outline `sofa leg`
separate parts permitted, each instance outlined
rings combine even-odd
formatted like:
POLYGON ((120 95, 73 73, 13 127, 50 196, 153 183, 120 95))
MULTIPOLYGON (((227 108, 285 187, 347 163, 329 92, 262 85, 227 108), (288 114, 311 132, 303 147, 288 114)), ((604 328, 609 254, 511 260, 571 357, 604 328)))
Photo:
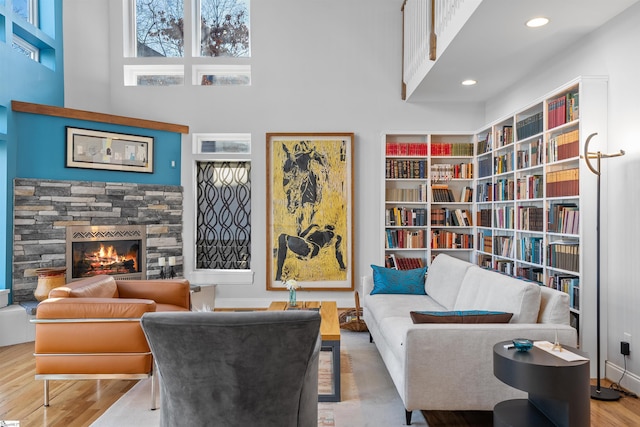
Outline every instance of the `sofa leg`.
POLYGON ((44 379, 44 406, 47 407, 49 406, 49 380, 44 379))
POLYGON ((411 425, 412 411, 405 410, 406 421, 406 425, 411 425))
POLYGON ((373 338, 370 332, 369 335, 369 339, 370 343, 373 343, 373 338))

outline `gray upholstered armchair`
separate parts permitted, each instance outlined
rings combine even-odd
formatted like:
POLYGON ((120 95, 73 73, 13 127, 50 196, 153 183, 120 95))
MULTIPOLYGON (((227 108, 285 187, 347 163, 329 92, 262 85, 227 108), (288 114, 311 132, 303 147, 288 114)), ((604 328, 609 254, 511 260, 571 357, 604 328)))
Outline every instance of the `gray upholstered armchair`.
POLYGON ((204 426, 208 425, 231 426, 259 425, 265 427, 316 426, 318 413, 318 360, 320 348, 320 314, 314 311, 294 311, 270 312, 200 312, 178 313, 145 313, 140 321, 159 370, 161 389, 161 426, 204 426))

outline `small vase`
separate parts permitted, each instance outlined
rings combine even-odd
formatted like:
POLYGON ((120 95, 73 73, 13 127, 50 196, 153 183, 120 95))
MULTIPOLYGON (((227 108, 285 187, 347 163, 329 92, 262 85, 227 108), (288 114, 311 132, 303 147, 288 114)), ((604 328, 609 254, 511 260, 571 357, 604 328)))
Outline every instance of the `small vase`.
POLYGON ((296 294, 296 289, 290 289, 289 292, 289 300, 288 304, 290 307, 294 307, 297 305, 296 294))

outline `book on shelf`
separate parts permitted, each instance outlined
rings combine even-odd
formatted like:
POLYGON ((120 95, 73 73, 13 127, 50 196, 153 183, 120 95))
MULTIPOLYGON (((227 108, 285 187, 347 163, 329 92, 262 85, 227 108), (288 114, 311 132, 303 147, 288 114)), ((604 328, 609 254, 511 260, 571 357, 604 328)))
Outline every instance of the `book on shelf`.
POLYGON ((579 297, 580 279, 574 275, 558 274, 549 275, 546 285, 547 286, 566 293, 569 295, 570 300, 569 304, 571 308, 578 310, 580 309, 579 297))
POLYGON ((387 142, 385 148, 385 154, 388 156, 428 156, 428 144, 423 142, 387 142))
POLYGON ((539 284, 543 284, 544 278, 544 273, 542 268, 536 267, 521 267, 516 267, 516 276, 528 280, 537 282, 539 284))
POLYGON ((550 172, 547 172, 546 179, 547 179, 546 190, 547 197, 554 197, 575 196, 579 195, 579 168, 571 168, 573 169, 568 169, 550 172))
POLYGON ((477 225, 483 227, 491 227, 492 225, 492 220, 493 210, 491 209, 481 209, 477 211, 476 220, 477 225))
POLYGON ((430 152, 432 156, 451 156, 466 157, 470 157, 474 155, 474 143, 458 143, 432 142, 430 152))
POLYGON ((494 236, 493 249, 494 247, 494 254, 502 257, 509 258, 513 258, 513 237, 509 236, 494 236))
POLYGON ((514 170, 514 154, 511 152, 499 155, 494 158, 494 174, 500 174, 510 172, 514 170))
POLYGON ((388 268, 394 269, 398 269, 395 254, 388 254, 386 255, 385 256, 385 267, 388 268))
POLYGON ((423 208, 392 207, 385 210, 385 226, 426 226, 427 209, 423 208))
POLYGON ((548 214, 548 231, 557 233, 568 234, 578 234, 579 230, 579 220, 580 214, 578 206, 574 203, 551 203, 548 214))
POLYGON ((447 202, 454 202, 456 201, 453 194, 452 190, 445 184, 437 184, 431 186, 432 190, 432 197, 434 202, 446 203, 447 202))
POLYGON ((420 229, 418 230, 396 229, 385 229, 386 236, 385 247, 389 249, 399 248, 400 249, 425 249, 425 230, 420 229))
POLYGON ((394 265, 396 267, 387 267, 390 268, 395 268, 399 270, 410 270, 424 267, 424 262, 422 258, 408 257, 402 257, 392 254, 387 256, 393 257, 394 265))
POLYGON ((513 275, 514 271, 514 264, 512 261, 504 260, 496 260, 493 264, 493 269, 499 271, 508 275, 513 275))
POLYGON ((551 129, 569 122, 579 119, 579 95, 576 91, 575 93, 569 93, 558 97, 549 101, 547 106, 548 111, 547 116, 548 128, 551 129))
POLYGON ((579 272, 580 244, 578 241, 558 241, 556 242, 550 242, 547 247, 547 264, 548 266, 568 271, 579 272))
POLYGON ((439 163, 437 164, 432 164, 430 176, 432 182, 445 181, 453 179, 473 179, 473 163, 467 163, 449 164, 439 163))
POLYGON ((514 227, 515 220, 514 215, 514 210, 513 206, 498 206, 493 210, 495 223, 496 228, 513 229, 514 227))
POLYGON ((421 184, 416 187, 412 188, 385 188, 385 200, 389 202, 414 202, 427 203, 427 184, 421 184))
POLYGON ((543 232, 544 227, 544 210, 542 207, 532 206, 518 206, 518 228, 522 230, 543 232))
POLYGON ((487 153, 492 151, 492 135, 491 131, 488 131, 484 138, 479 140, 478 139, 476 154, 482 154, 487 153))
POLYGON ((536 264, 542 264, 543 246, 543 238, 541 237, 525 236, 518 239, 518 243, 516 247, 516 255, 519 260, 536 264))
POLYGON ((516 199, 521 200, 539 198, 543 197, 543 175, 526 175, 517 178, 516 185, 516 199))
POLYGON ((547 154, 548 162, 553 162, 577 157, 580 155, 579 136, 579 132, 577 129, 568 132, 553 136, 549 139, 547 147, 547 154))
POLYGON ((501 130, 496 130, 496 137, 497 147, 502 147, 513 143, 513 125, 503 125, 501 130))
POLYGON ((521 140, 542 132, 543 128, 543 112, 541 111, 521 120, 516 123, 516 127, 517 139, 521 140))
POLYGON ((427 160, 399 159, 386 159, 385 166, 385 177, 388 179, 427 179, 426 170, 427 160))
POLYGON ((461 191, 460 202, 466 203, 470 203, 473 202, 473 188, 472 188, 468 186, 464 186, 461 191))
POLYGON ((489 253, 493 253, 493 238, 491 232, 487 230, 483 230, 478 233, 478 238, 479 250, 483 252, 489 253))
POLYGON ((431 249, 473 249, 473 235, 453 232, 448 230, 431 230, 431 249))

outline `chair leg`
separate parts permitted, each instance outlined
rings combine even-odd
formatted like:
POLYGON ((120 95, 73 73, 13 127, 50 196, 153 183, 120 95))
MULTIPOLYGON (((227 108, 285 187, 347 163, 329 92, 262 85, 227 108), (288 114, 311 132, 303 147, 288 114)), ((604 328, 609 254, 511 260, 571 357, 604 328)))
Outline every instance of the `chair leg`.
POLYGON ((49 406, 49 380, 45 379, 44 382, 44 406, 47 407, 49 406))
POLYGON ((157 408, 157 381, 158 381, 157 377, 156 372, 152 372, 151 377, 150 375, 151 385, 151 410, 156 410, 157 408))
POLYGON ((406 421, 406 425, 411 425, 412 411, 405 410, 406 421))

